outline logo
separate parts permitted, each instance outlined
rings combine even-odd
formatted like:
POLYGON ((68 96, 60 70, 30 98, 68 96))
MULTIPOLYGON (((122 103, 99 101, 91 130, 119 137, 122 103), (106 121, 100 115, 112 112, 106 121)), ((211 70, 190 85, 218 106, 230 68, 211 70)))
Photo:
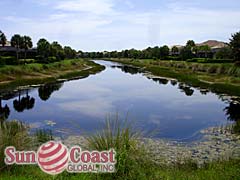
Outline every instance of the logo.
POLYGON ((15 147, 10 146, 5 149, 5 162, 7 165, 11 165, 15 164, 20 165, 24 165, 37 164, 41 170, 48 174, 54 175, 62 173, 65 170, 71 173, 83 173, 90 172, 97 173, 102 172, 107 173, 111 173, 115 172, 115 168, 116 160, 115 161, 116 152, 112 149, 105 151, 92 151, 84 150, 79 146, 74 146, 69 149, 64 145, 60 142, 50 141, 40 146, 37 152, 31 151, 16 151, 15 147))
POLYGON ((58 174, 64 171, 68 164, 68 151, 66 146, 61 143, 58 142, 58 143, 52 141, 42 145, 39 149, 37 153, 38 157, 38 164, 41 169, 45 172, 51 174, 58 174))

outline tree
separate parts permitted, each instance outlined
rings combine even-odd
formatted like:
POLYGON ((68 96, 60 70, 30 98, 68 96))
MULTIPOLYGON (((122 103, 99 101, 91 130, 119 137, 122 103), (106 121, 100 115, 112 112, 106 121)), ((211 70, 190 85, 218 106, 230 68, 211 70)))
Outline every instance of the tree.
POLYGON ((203 52, 205 54, 205 58, 209 57, 208 56, 208 54, 211 50, 211 48, 207 45, 204 45, 197 47, 198 52, 203 52))
POLYGON ((45 39, 40 39, 37 44, 37 50, 41 60, 45 60, 49 57, 50 51, 50 43, 45 39))
POLYGON ((191 48, 187 46, 185 46, 182 50, 181 48, 180 55, 182 60, 192 59, 193 58, 193 54, 191 48))
POLYGON ((0 32, 0 43, 2 46, 3 47, 6 45, 7 39, 5 35, 1 30, 0 32))
POLYGON ((192 48, 196 46, 195 42, 192 40, 188 40, 186 44, 186 46, 192 48))
POLYGON ((63 49, 61 45, 56 41, 54 41, 50 46, 50 56, 52 56, 56 57, 58 61, 61 60, 63 60, 65 58, 65 54, 63 49))
POLYGON ((28 36, 23 36, 23 47, 25 51, 25 55, 24 58, 26 61, 26 54, 27 50, 33 47, 33 44, 31 38, 28 36))
POLYGON ((139 56, 139 51, 135 49, 131 49, 127 52, 129 53, 129 58, 132 58, 137 59, 139 56))
POLYGON ((23 47, 23 39, 19 34, 15 34, 11 39, 11 46, 16 48, 16 52, 17 62, 19 59, 19 49, 23 47))
POLYGON ((128 50, 124 50, 123 53, 123 58, 128 58, 129 57, 129 53, 128 50))
POLYGON ((155 47, 151 49, 152 54, 151 52, 152 56, 151 54, 152 57, 150 58, 159 59, 160 57, 160 48, 157 46, 155 46, 155 47))
POLYGON ((233 53, 234 59, 236 61, 240 61, 240 31, 232 35, 232 38, 230 39, 230 43, 229 43, 233 53))
POLYGON ((173 46, 171 50, 172 54, 172 55, 176 55, 179 51, 178 47, 177 46, 173 46))
POLYGON ((232 49, 228 46, 223 48, 222 48, 216 53, 215 58, 218 59, 232 59, 232 49))
POLYGON ((68 46, 65 46, 64 49, 65 57, 69 59, 71 59, 76 57, 77 53, 75 50, 68 46))
POLYGON ((167 45, 163 45, 165 46, 160 47, 159 51, 160 49, 160 58, 163 59, 167 58, 168 55, 169 57, 169 49, 167 45))

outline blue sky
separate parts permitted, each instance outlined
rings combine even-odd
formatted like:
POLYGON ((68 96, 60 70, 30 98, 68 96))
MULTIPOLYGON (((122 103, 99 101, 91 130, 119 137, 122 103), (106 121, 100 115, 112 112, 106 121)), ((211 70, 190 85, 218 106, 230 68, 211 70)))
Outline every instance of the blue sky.
POLYGON ((9 40, 13 34, 19 33, 23 35, 28 35, 32 37, 34 44, 42 37, 46 38, 50 41, 57 41, 64 45, 69 45, 78 50, 91 51, 118 50, 130 48, 143 49, 149 46, 160 46, 166 44, 170 46, 177 44, 184 44, 189 39, 193 39, 197 42, 201 42, 210 39, 228 41, 231 34, 240 30, 240 0, 203 0, 199 1, 193 0, 98 0, 0 0, 0 30, 4 31, 9 40))

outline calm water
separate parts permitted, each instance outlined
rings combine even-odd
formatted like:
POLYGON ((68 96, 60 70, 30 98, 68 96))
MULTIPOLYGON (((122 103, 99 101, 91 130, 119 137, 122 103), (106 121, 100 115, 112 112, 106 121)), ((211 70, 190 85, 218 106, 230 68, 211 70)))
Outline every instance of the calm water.
POLYGON ((106 69, 100 73, 88 77, 84 79, 75 80, 62 83, 47 85, 22 91, 18 91, 2 97, 1 108, 1 113, 5 112, 5 116, 9 119, 17 119, 28 123, 33 129, 40 128, 51 129, 56 135, 65 136, 79 134, 91 133, 102 128, 107 115, 119 113, 120 117, 124 118, 128 115, 128 119, 134 122, 134 126, 145 131, 147 135, 155 137, 167 138, 186 141, 200 138, 199 131, 207 127, 225 124, 231 122, 227 119, 233 119, 239 111, 239 105, 226 100, 222 100, 219 95, 204 90, 193 88, 181 83, 161 78, 150 79, 143 75, 138 69, 125 66, 115 63, 103 61, 95 61, 98 63, 106 66, 106 69), (7 107, 10 111, 8 116, 7 107))

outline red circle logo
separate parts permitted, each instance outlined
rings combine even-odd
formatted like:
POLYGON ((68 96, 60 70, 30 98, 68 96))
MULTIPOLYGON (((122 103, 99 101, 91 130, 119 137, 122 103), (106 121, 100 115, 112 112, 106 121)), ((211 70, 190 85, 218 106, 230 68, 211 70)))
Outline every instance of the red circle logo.
POLYGON ((57 142, 51 141, 44 144, 39 148, 37 153, 38 157, 38 164, 41 169, 45 172, 49 174, 54 175, 58 174, 64 171, 66 168, 68 164, 68 151, 67 147, 60 142, 57 142))

